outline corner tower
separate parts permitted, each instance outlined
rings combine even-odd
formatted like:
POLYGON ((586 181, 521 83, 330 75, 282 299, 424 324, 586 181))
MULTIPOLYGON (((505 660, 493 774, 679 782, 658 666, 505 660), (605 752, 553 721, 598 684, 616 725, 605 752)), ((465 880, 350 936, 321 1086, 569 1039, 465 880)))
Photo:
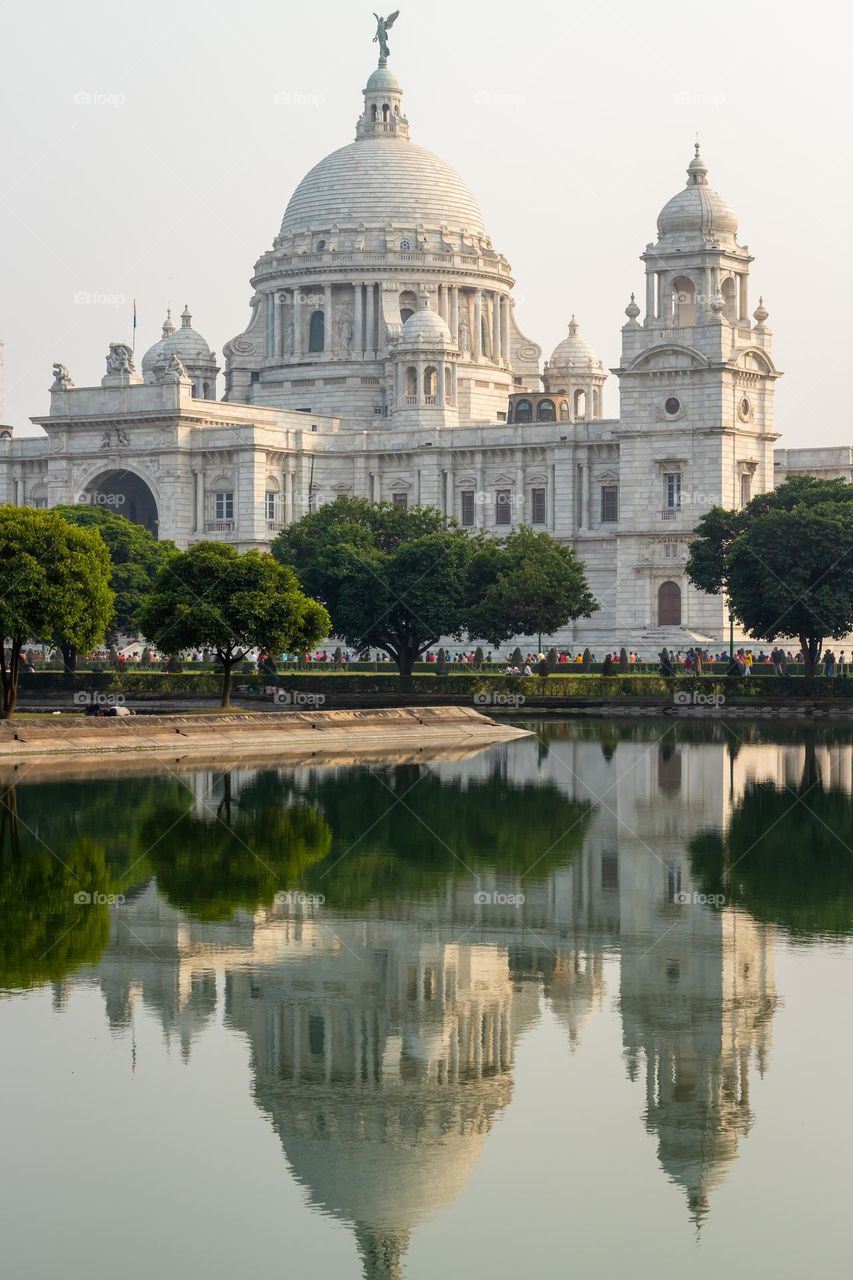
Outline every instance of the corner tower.
POLYGON ((708 171, 697 146, 687 170, 687 185, 665 205, 658 218, 658 237, 641 256, 646 268, 645 317, 632 296, 623 330, 622 359, 615 372, 620 381, 621 423, 618 432, 622 475, 632 478, 622 491, 619 546, 620 604, 617 628, 625 635, 640 628, 657 632, 662 642, 723 637, 727 616, 724 600, 697 592, 687 581, 684 568, 690 534, 699 518, 713 506, 738 507, 773 484, 773 389, 777 373, 771 355, 772 337, 762 300, 749 316, 749 273, 753 259, 747 247, 738 244, 736 214, 708 182, 708 171))

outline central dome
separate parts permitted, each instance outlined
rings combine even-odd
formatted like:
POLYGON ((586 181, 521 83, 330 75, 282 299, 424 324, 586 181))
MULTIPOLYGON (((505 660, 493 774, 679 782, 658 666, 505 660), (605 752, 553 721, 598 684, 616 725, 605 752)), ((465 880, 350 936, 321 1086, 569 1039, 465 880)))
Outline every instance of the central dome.
POLYGON ((328 155, 313 168, 298 185, 286 209, 281 227, 281 236, 312 230, 326 230, 345 222, 380 228, 392 223, 394 227, 415 230, 420 224, 436 227, 446 226, 480 236, 486 235, 483 218, 474 196, 454 169, 434 153, 406 140, 382 137, 362 138, 328 155))

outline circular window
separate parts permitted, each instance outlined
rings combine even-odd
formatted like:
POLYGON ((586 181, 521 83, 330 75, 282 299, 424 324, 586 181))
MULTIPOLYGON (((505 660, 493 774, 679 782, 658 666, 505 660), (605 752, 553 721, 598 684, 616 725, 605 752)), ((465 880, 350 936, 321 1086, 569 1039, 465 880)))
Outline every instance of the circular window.
POLYGON ((681 402, 677 397, 671 396, 665 402, 665 411, 672 416, 676 415, 681 410, 681 402))
POLYGON ((741 418, 745 420, 749 418, 751 414, 751 402, 747 397, 743 397, 740 402, 739 411, 741 418))
POLYGON ((317 241, 316 247, 316 251, 320 252, 324 250, 326 246, 326 239, 321 239, 317 241))
POLYGON ((399 245, 401 251, 410 251, 412 247, 412 242, 408 239, 404 239, 400 241, 400 247, 399 245))

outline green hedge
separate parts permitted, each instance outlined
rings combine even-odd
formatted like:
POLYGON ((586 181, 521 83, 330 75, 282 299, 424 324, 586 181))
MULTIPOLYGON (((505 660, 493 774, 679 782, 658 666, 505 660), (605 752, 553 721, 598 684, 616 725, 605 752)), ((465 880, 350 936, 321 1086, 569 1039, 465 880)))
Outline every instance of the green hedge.
MULTIPOLYGON (((817 699, 853 697, 853 677, 765 677, 761 679, 687 675, 667 678, 652 674, 605 676, 579 673, 526 678, 470 673, 438 676, 415 674, 408 689, 419 696, 447 696, 468 700, 481 693, 495 698, 494 705, 500 705, 499 698, 521 693, 525 698, 577 698, 584 699, 642 697, 674 700, 676 692, 739 699, 796 698, 817 699)), ((78 673, 72 689, 167 697, 217 696, 220 691, 221 677, 213 672, 192 671, 176 674, 113 670, 96 673, 78 673)), ((375 674, 344 671, 292 671, 273 676, 234 674, 234 689, 259 690, 276 683, 283 688, 306 693, 361 695, 396 694, 401 689, 395 668, 375 674)), ((72 688, 62 672, 22 673, 19 686, 22 695, 70 695, 72 688)))

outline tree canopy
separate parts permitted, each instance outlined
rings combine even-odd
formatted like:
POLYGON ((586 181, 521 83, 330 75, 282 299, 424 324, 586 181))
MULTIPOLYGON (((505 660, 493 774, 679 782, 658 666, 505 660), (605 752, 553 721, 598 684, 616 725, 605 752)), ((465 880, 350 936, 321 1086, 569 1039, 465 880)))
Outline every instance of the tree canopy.
POLYGON ((139 628, 138 619, 145 599, 152 588, 161 567, 177 554, 177 549, 171 541, 158 539, 146 528, 116 513, 97 506, 81 505, 57 506, 53 510, 64 519, 80 527, 97 529, 107 546, 112 566, 110 585, 115 595, 115 610, 106 632, 113 640, 120 634, 135 635, 139 628))
POLYGON ((138 619, 143 633, 163 651, 173 653, 195 646, 212 649, 223 671, 222 706, 229 705, 233 667, 255 648, 277 652, 308 648, 328 634, 331 625, 326 609, 303 593, 293 572, 265 553, 250 551, 242 554, 226 543, 200 542, 164 564, 138 619))
POLYGON ((549 633, 576 616, 586 616, 598 607, 588 590, 582 566, 571 551, 546 535, 519 528, 502 541, 459 527, 435 509, 347 499, 327 504, 281 532, 273 543, 272 554, 295 570, 305 590, 322 601, 330 613, 334 634, 359 651, 374 647, 390 654, 404 678, 410 675, 416 659, 443 638, 460 639, 466 635, 496 644, 516 634, 549 633))
POLYGON ((16 702, 21 650, 30 639, 49 641, 56 638, 79 649, 101 642, 114 610, 114 594, 110 587, 111 563, 107 547, 97 530, 75 527, 54 511, 29 508, 0 507, 0 561, 3 565, 3 581, 0 596, 0 672, 3 694, 2 717, 12 716, 16 702))
POLYGON ((813 671, 825 638, 840 639, 853 629, 853 487, 842 480, 822 480, 805 476, 792 478, 778 488, 756 496, 741 511, 714 508, 699 520, 687 565, 688 576, 697 587, 712 594, 728 593, 730 608, 750 635, 769 642, 785 636, 797 636, 809 669, 813 671))

